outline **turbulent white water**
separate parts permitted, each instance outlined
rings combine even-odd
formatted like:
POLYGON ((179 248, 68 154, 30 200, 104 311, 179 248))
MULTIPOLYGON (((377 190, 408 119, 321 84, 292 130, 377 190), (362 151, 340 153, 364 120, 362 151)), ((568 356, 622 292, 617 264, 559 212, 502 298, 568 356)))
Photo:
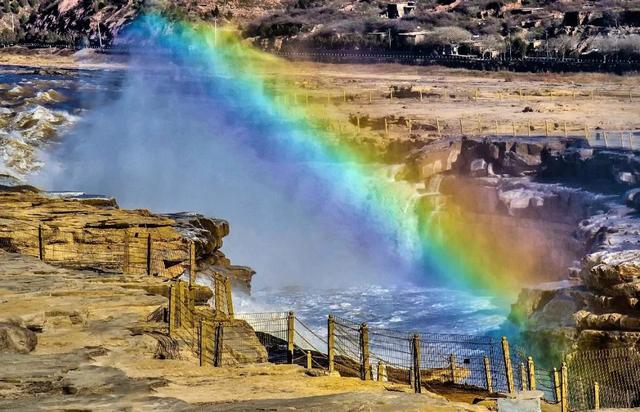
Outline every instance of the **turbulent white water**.
POLYGON ((505 308, 500 306, 491 296, 484 296, 462 291, 438 288, 424 288, 407 285, 385 287, 375 286, 320 290, 300 288, 272 289, 264 289, 253 292, 251 297, 239 295, 235 297, 234 305, 239 312, 295 311, 296 315, 316 331, 321 332, 326 328, 327 315, 331 314, 361 322, 366 322, 372 327, 408 331, 481 335, 496 331, 505 323, 505 308))

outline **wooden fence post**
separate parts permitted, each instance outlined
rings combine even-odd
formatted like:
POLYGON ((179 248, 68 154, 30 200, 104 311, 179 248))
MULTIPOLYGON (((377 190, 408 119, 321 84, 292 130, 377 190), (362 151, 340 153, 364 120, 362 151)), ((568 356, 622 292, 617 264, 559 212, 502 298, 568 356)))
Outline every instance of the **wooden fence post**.
POLYGON ((452 353, 449 358, 450 368, 450 372, 451 382, 454 384, 458 383, 457 382, 457 374, 456 370, 457 368, 457 364, 456 355, 452 353))
POLYGON ((378 363, 377 370, 377 381, 380 382, 387 382, 388 380, 386 365, 383 361, 379 361, 378 363))
POLYGON ((527 360, 528 381, 529 385, 529 390, 536 390, 535 365, 532 357, 530 355, 527 360))
POLYGON ((561 400, 561 391, 559 373, 557 369, 558 368, 553 368, 553 375, 554 387, 555 401, 559 403, 561 400))
POLYGON ((628 135, 628 139, 629 149, 633 151, 633 146, 632 139, 633 133, 629 133, 628 135))
POLYGON ((200 337, 200 345, 201 367, 208 363, 213 364, 214 362, 214 355, 215 349, 213 344, 214 342, 214 334, 211 333, 214 332, 214 325, 205 321, 200 321, 200 328, 201 332, 200 337))
POLYGON ((328 334, 327 341, 327 350, 328 364, 328 368, 329 374, 333 372, 335 367, 334 363, 335 351, 335 319, 333 315, 328 316, 327 330, 328 334))
POLYGON ((360 329, 360 343, 361 363, 360 367, 362 380, 371 380, 371 371, 369 349, 369 340, 368 327, 366 323, 362 323, 360 329))
POLYGON ((527 390, 527 375, 525 367, 525 365, 522 361, 519 366, 520 371, 521 387, 522 392, 527 390))
POLYGON ((508 393, 514 393, 515 391, 513 375, 512 363, 511 362, 509 344, 507 339, 504 335, 501 342, 502 344, 503 358, 504 362, 508 393))
POLYGON ((589 142, 590 138, 589 140, 589 129, 586 123, 584 125, 584 129, 585 139, 589 142))
POLYGON ((567 123, 565 120, 564 125, 564 137, 567 138, 568 136, 567 123))
POLYGON ((608 132, 604 131, 603 134, 605 146, 605 148, 608 148, 608 144, 607 133, 608 132))
POLYGON ((203 321, 199 319, 197 333, 198 343, 199 361, 199 365, 201 368, 204 364, 204 357, 205 353, 203 346, 204 339, 203 338, 203 321))
POLYGON ((227 313, 230 319, 234 319, 234 311, 232 297, 232 285, 230 277, 226 276, 228 277, 225 277, 225 289, 227 308, 227 313))
POLYGON ((483 359, 485 374, 486 389, 490 394, 493 393, 492 376, 491 371, 491 367, 489 357, 485 355, 483 359))
POLYGON ((186 298, 187 303, 186 310, 188 315, 187 316, 188 328, 192 331, 195 327, 196 316, 195 307, 195 294, 196 296, 195 288, 189 286, 185 289, 187 300, 186 298))
POLYGON ((44 259, 44 249, 43 236, 42 227, 40 224, 38 227, 38 255, 40 260, 43 261, 44 259))
POLYGON ((177 289, 175 285, 171 285, 169 289, 169 302, 168 306, 169 310, 169 337, 176 332, 176 328, 177 314, 176 312, 177 308, 177 298, 176 293, 177 295, 177 289))
POLYGON ((600 393, 599 386, 598 382, 594 382, 593 387, 594 385, 594 409, 598 410, 599 408, 600 410, 600 393))
POLYGON ((214 357, 214 367, 220 367, 222 364, 222 358, 224 334, 224 325, 221 321, 216 324, 215 334, 214 357))
POLYGON ((306 354, 306 369, 308 369, 308 370, 312 369, 312 355, 311 351, 308 350, 306 354))
POLYGON ((195 245, 193 241, 189 241, 189 286, 192 287, 196 282, 196 258, 195 245))
POLYGON ((549 133, 548 122, 545 118, 545 137, 549 137, 549 133))
POLYGON ((422 88, 420 89, 419 90, 420 102, 423 102, 423 92, 422 88))
POLYGON ((461 135, 464 135, 463 122, 462 118, 459 118, 459 122, 460 130, 461 135))
POLYGON ((441 136, 441 127, 440 123, 439 118, 436 117, 436 127, 438 135, 439 136, 441 136))
POLYGON ((369 100, 369 104, 373 103, 372 102, 372 92, 370 89, 368 93, 369 100))
POLYGON ((295 317, 294 312, 288 312, 287 321, 287 361, 289 364, 293 364, 294 353, 294 349, 295 317))
POLYGON ((563 361, 561 369, 561 412, 568 412, 568 376, 567 365, 563 361))
POLYGON ((394 97, 393 88, 390 88, 390 99, 392 100, 394 97))
POLYGON ((498 121, 496 120, 494 121, 495 125, 495 131, 496 137, 499 136, 499 130, 498 121))
POLYGON ((420 337, 418 334, 414 334, 412 341, 412 351, 413 363, 412 372, 414 391, 416 393, 421 393, 421 356, 420 337))
POLYGON ((387 137, 389 137, 389 130, 388 121, 386 117, 384 119, 385 135, 387 137))
POLYGON ((146 273, 149 277, 151 275, 152 267, 152 255, 151 257, 152 251, 152 238, 150 233, 149 232, 147 239, 146 261, 146 273))
POLYGON ((408 135, 410 136, 412 132, 412 120, 410 119, 407 120, 408 130, 408 135))
POLYGON ((222 298, 223 294, 222 287, 223 289, 222 281, 222 277, 219 273, 214 273, 213 277, 214 283, 214 317, 219 318, 221 313, 223 313, 222 298))
POLYGON ((130 261, 130 243, 129 234, 127 229, 124 230, 123 239, 123 274, 125 275, 129 273, 130 261))

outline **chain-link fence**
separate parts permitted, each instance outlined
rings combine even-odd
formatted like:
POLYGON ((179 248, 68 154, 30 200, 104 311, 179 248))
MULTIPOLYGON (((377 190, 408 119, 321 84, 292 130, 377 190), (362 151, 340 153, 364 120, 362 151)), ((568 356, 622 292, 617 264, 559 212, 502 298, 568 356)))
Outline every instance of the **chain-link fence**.
POLYGON ((420 334, 380 328, 369 328, 367 324, 339 317, 329 316, 326 332, 315 331, 291 313, 277 313, 259 313, 239 314, 238 318, 246 321, 254 330, 269 354, 269 360, 278 363, 288 362, 337 371, 343 376, 394 382, 413 385, 416 389, 441 385, 455 385, 466 388, 494 392, 504 392, 526 390, 536 386, 537 381, 543 386, 549 386, 548 399, 555 402, 555 386, 551 386, 553 381, 543 369, 535 369, 532 359, 521 354, 516 350, 510 352, 508 341, 491 337, 449 334, 420 334))
POLYGON ((569 382, 568 389, 570 410, 587 410, 594 409, 597 402, 601 408, 625 408, 640 407, 640 354, 634 347, 589 351, 585 351, 572 354, 567 357, 567 362, 569 382))

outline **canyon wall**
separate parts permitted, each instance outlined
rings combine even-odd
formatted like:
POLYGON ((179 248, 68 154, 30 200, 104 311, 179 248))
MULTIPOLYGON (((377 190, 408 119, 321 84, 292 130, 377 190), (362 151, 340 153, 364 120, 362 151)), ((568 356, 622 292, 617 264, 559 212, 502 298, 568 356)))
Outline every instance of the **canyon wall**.
POLYGON ((532 275, 531 283, 524 285, 510 315, 511 320, 520 326, 527 341, 537 345, 543 351, 551 347, 558 353, 572 350, 635 345, 640 341, 640 306, 638 298, 640 289, 640 220, 637 213, 640 191, 635 188, 640 180, 640 157, 629 151, 594 149, 579 140, 567 139, 487 139, 454 141, 425 146, 408 153, 407 165, 398 177, 418 181, 428 181, 439 174, 445 174, 438 191, 447 199, 445 204, 464 209, 465 214, 471 214, 469 232, 473 233, 475 224, 490 232, 496 243, 489 246, 520 258, 500 262, 515 265, 527 263, 522 258, 527 252, 534 263, 528 269, 532 275))

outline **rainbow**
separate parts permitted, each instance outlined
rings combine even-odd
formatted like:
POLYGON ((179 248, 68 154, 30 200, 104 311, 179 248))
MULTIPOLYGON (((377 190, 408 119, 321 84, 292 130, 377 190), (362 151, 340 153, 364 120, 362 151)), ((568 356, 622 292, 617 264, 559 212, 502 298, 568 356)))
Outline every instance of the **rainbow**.
MULTIPOLYGON (((354 127, 338 106, 323 104, 296 104, 296 98, 312 93, 317 100, 317 92, 308 88, 293 75, 287 75, 292 63, 260 51, 245 43, 229 30, 216 30, 208 24, 170 21, 157 14, 149 14, 136 21, 126 32, 129 42, 146 46, 150 43, 170 54, 172 58, 202 74, 209 93, 224 93, 229 110, 251 113, 251 118, 260 125, 259 150, 267 150, 282 158, 302 162, 306 173, 321 181, 332 200, 348 205, 370 238, 389 236, 400 239, 396 253, 404 265, 418 276, 434 280, 438 284, 488 292, 505 302, 511 302, 533 269, 517 254, 495 246, 495 241, 460 208, 454 206, 443 212, 431 224, 408 233, 406 224, 408 200, 405 186, 391 180, 380 179, 372 184, 373 166, 367 152, 356 140, 344 139, 335 129, 354 127), (328 117, 340 125, 331 129, 325 124, 328 117), (269 87, 274 78, 274 73, 278 74, 278 88, 269 87), (333 167, 324 167, 329 162, 333 167)), ((372 139, 379 138, 378 133, 366 129, 359 132, 372 139)), ((434 213, 427 204, 416 213, 425 214, 434 213)), ((245 143, 255 145, 255 141, 245 143)))

